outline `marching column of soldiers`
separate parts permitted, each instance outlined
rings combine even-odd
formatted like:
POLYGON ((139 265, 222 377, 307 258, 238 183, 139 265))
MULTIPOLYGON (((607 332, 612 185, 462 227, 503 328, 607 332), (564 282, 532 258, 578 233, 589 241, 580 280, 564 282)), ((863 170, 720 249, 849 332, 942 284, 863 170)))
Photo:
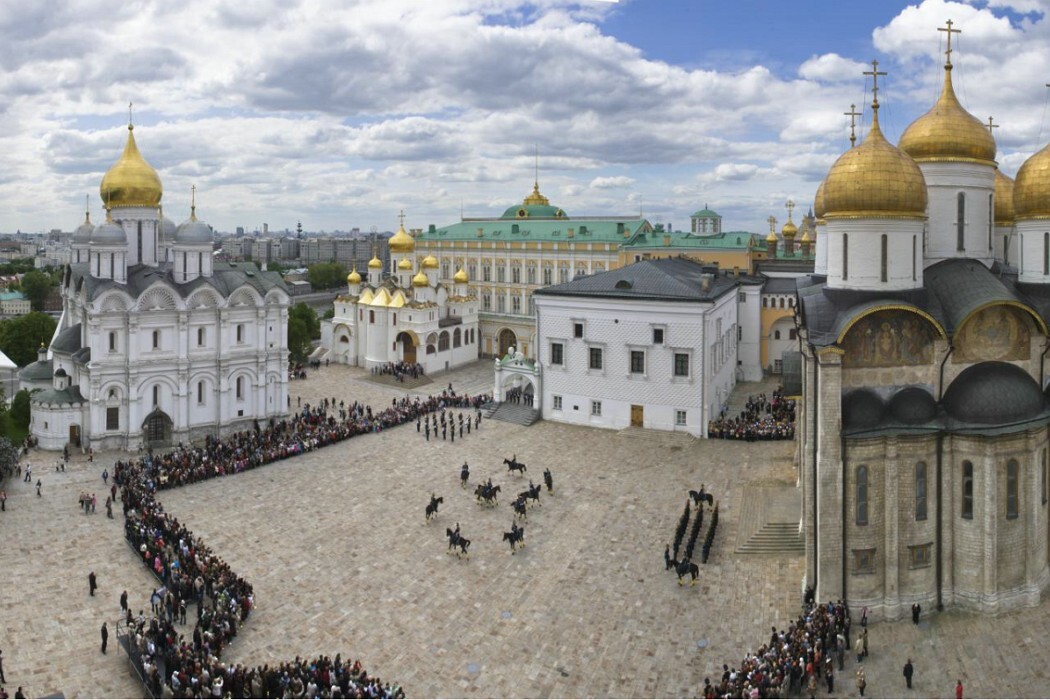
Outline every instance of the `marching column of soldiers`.
POLYGON ((456 438, 457 429, 461 440, 464 436, 464 431, 469 435, 472 430, 472 421, 474 430, 479 430, 482 416, 480 409, 476 409, 472 420, 469 414, 465 416, 464 412, 454 413, 443 408, 439 414, 427 414, 421 418, 417 417, 416 423, 417 433, 424 433, 425 439, 429 442, 432 429, 436 440, 439 432, 442 440, 450 440, 454 443, 456 438))

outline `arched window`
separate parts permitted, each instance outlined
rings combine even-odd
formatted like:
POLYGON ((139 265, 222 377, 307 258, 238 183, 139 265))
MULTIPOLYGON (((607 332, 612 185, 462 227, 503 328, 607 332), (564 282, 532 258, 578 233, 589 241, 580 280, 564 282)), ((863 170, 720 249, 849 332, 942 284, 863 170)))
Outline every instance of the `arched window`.
POLYGON ((763 298, 762 302, 763 308, 768 308, 768 298, 763 298))
POLYGON ((868 467, 865 465, 859 465, 856 470, 856 525, 861 526, 868 525, 869 491, 868 478, 868 467))
POLYGON ((887 258, 888 254, 888 240, 886 234, 881 234, 880 251, 881 256, 880 263, 880 282, 887 282, 888 276, 888 262, 887 258))
POLYGON ((973 464, 967 460, 962 463, 962 492, 961 517, 965 519, 973 519, 973 497, 974 493, 973 474, 973 464))
POLYGON ((785 299, 786 298, 782 297, 779 300, 779 306, 781 309, 785 308, 785 299))
POLYGON ((965 251, 965 241, 964 237, 965 231, 965 193, 961 192, 957 194, 957 251, 965 251))
POLYGON ((236 388, 235 395, 238 400, 243 399, 243 377, 238 377, 236 380, 236 388))
POLYGON ((921 461, 916 463, 914 479, 915 481, 915 519, 918 521, 923 521, 927 519, 927 464, 921 461))
POLYGON ((848 280, 848 234, 843 232, 842 239, 842 280, 848 280))
POLYGON ((204 381, 199 381, 197 387, 197 400, 198 404, 204 404, 204 381))
POLYGON ((439 336, 438 345, 438 350, 443 352, 449 350, 449 345, 450 339, 448 331, 442 331, 439 336))
POLYGON ((779 330, 775 330, 774 333, 774 339, 776 340, 780 340, 781 338, 781 331, 779 330))
POLYGON ((1016 519, 1018 516, 1019 505, 1018 507, 1019 475, 1019 465, 1017 460, 1012 459, 1007 462, 1006 470, 1007 474, 1006 515, 1007 519, 1016 519))
POLYGON ((461 346, 461 332, 459 328, 456 328, 453 333, 452 340, 453 348, 457 348, 461 346))

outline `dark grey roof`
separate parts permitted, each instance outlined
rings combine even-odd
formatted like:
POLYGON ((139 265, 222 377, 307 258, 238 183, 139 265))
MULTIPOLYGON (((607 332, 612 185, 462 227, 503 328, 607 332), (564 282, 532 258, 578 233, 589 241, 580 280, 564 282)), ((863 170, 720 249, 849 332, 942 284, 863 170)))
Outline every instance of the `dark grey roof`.
POLYGON ((549 296, 577 296, 694 302, 712 301, 732 290, 738 285, 740 278, 718 272, 717 268, 706 266, 687 258, 664 258, 641 261, 618 269, 577 278, 569 282, 536 290, 535 294, 549 296), (704 274, 710 274, 709 288, 705 291, 702 287, 704 274))
POLYGON ((32 381, 51 380, 53 376, 53 360, 47 360, 45 361, 38 361, 31 363, 20 370, 18 375, 21 380, 32 381))
POLYGON ((54 352, 59 352, 71 354, 81 349, 81 324, 78 323, 60 332, 51 344, 50 349, 54 352))
POLYGON ((944 260, 926 269, 924 273, 925 287, 935 295, 944 311, 944 326, 949 334, 953 334, 970 313, 989 303, 1019 301, 1018 297, 994 274, 979 261, 965 259, 944 260))
POLYGON ((77 351, 72 354, 72 361, 82 364, 86 364, 90 362, 91 358, 91 347, 87 346, 77 351))
POLYGON ((793 293, 797 290, 796 278, 786 278, 768 277, 766 282, 763 287, 763 293, 780 294, 786 294, 793 293))
POLYGON ((279 273, 272 271, 261 271, 252 263, 230 263, 214 262, 212 277, 198 277, 188 282, 176 282, 173 276, 173 263, 164 263, 155 267, 147 265, 135 265, 129 268, 127 283, 122 284, 113 280, 90 276, 88 263, 70 264, 74 285, 82 281, 87 287, 87 296, 91 301, 110 289, 119 289, 136 298, 159 279, 176 290, 185 299, 202 286, 212 286, 227 299, 236 289, 248 285, 263 295, 276 288, 290 294, 288 289, 279 273))
POLYGON ((1036 381, 1025 371, 1017 366, 1002 362, 984 362, 966 368, 958 375, 945 392, 942 402, 949 416, 964 422, 984 425, 1010 423, 1030 419, 1046 409, 1045 398, 1036 381))
POLYGON ((907 425, 918 425, 928 423, 935 418, 937 411, 936 401, 928 391, 920 387, 910 386, 902 389, 893 395, 888 404, 889 412, 896 422, 907 425))
POLYGON ((79 386, 74 385, 62 390, 50 389, 37 392, 31 395, 31 403, 38 404, 74 404, 87 402, 80 391, 79 386))

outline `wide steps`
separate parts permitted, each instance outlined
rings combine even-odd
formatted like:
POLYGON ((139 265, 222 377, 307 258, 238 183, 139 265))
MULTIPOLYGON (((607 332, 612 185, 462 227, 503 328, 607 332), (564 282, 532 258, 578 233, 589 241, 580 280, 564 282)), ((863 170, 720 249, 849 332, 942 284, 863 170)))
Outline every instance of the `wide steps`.
POLYGON ((744 544, 738 547, 737 552, 751 554, 804 555, 805 551, 805 545, 803 537, 799 531, 798 522, 792 523, 764 523, 759 530, 752 534, 744 544))
POLYGON ((533 408, 520 404, 507 403, 505 402, 498 405, 495 410, 487 416, 491 419, 526 426, 532 426, 540 417, 540 412, 533 408))

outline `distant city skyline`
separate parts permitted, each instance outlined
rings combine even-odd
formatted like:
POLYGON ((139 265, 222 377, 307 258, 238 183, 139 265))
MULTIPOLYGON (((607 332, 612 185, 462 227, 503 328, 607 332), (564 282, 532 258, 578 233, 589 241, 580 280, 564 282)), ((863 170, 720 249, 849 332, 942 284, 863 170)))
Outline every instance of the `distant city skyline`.
POLYGON ((442 226, 466 217, 494 217, 531 191, 538 161, 540 190, 570 215, 637 215, 685 229, 690 212, 708 205, 724 216, 726 230, 766 231, 770 214, 786 221, 785 200, 797 202, 796 223, 831 164, 849 145, 849 105, 857 105, 861 136, 870 121, 870 60, 879 59, 882 129, 892 141, 936 100, 943 77, 945 20, 964 32, 953 40, 953 78, 963 106, 984 122, 993 115, 1001 170, 1012 177, 1023 160, 1050 141, 1046 65, 1050 64, 1050 0, 898 1, 863 4, 847 12, 829 0, 797 4, 750 0, 722 4, 689 0, 428 0, 305 0, 243 4, 231 1, 150 2, 101 10, 87 0, 0 10, 3 74, 0 78, 0 140, 5 166, 0 176, 0 232, 71 230, 82 220, 86 194, 93 220, 102 220, 98 182, 123 149, 130 101, 140 150, 162 176, 164 213, 178 223, 189 216, 190 185, 197 185, 197 215, 218 230, 293 229, 301 219, 305 231, 395 230, 402 208, 409 228, 442 226))

